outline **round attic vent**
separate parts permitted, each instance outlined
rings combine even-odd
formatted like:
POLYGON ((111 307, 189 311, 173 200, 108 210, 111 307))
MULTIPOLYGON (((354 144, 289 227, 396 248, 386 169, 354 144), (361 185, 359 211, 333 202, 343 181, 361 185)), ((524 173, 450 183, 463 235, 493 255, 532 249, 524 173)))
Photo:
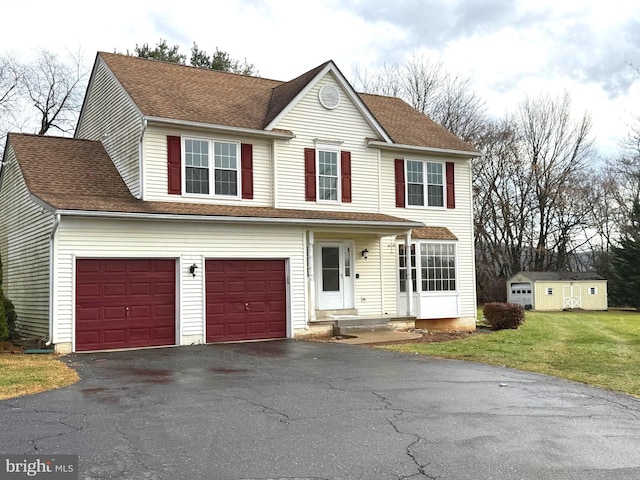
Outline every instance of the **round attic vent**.
POLYGON ((338 90, 335 86, 331 85, 324 85, 319 92, 319 100, 323 107, 327 109, 335 109, 339 105, 340 99, 340 94, 338 90))

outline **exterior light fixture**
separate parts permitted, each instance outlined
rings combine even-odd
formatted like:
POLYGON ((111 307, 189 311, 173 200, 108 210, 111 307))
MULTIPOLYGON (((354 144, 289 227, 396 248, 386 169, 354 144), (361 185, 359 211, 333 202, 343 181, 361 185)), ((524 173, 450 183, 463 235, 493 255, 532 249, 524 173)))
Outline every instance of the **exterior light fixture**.
POLYGON ((365 248, 361 253, 362 257, 366 260, 368 257, 368 253, 369 253, 368 249, 365 248))
POLYGON ((194 278, 196 275, 196 269, 198 268, 196 264, 195 263, 189 267, 189 271, 192 275, 194 278))

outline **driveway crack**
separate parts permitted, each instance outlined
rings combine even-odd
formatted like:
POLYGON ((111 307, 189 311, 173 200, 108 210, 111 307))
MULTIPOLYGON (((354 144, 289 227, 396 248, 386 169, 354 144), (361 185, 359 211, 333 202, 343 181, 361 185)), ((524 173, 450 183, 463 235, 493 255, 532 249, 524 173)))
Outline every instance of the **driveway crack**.
POLYGON ((372 394, 382 402, 384 409, 392 413, 392 417, 386 420, 394 430, 400 435, 410 436, 415 438, 406 447, 406 454, 416 466, 417 473, 410 475, 405 475, 398 477, 398 480, 405 480, 413 478, 423 478, 436 480, 440 477, 433 476, 426 472, 426 469, 432 462, 422 463, 418 460, 414 450, 420 442, 428 443, 427 439, 419 434, 414 432, 406 432, 401 430, 398 426, 396 422, 402 415, 406 413, 402 408, 394 407, 392 403, 389 399, 377 392, 371 391, 372 394))
POLYGON ((284 424, 289 425, 292 419, 286 414, 266 405, 258 403, 243 397, 238 396, 234 396, 230 398, 234 398, 243 401, 259 408, 262 409, 262 413, 269 415, 277 416, 279 422, 284 424))

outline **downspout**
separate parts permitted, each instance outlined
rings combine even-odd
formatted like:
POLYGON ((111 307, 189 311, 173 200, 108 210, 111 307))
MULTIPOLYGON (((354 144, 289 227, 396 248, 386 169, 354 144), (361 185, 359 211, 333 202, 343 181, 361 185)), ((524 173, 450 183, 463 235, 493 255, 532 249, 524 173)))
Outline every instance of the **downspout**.
POLYGON ((55 270, 54 265, 55 263, 54 246, 55 235, 59 226, 61 219, 60 213, 56 213, 54 217, 54 222, 50 236, 49 245, 49 269, 50 267, 49 276, 49 338, 45 345, 50 346, 53 341, 53 326, 54 304, 54 274, 55 270))
POLYGON ((143 118, 138 151, 139 149, 139 199, 144 201, 144 173, 143 150, 143 139, 146 132, 147 126, 147 119, 143 118))

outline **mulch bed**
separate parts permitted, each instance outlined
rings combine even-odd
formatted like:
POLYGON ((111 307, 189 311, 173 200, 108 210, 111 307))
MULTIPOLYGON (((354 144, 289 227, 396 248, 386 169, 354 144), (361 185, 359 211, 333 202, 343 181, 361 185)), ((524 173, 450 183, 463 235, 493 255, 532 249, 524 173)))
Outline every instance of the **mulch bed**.
MULTIPOLYGON (((444 342, 466 338, 473 335, 488 333, 491 331, 489 330, 480 328, 474 331, 447 332, 431 331, 417 332, 421 333, 422 337, 408 340, 399 340, 384 342, 380 342, 373 344, 361 344, 364 346, 372 346, 400 344, 421 343, 429 343, 444 342)), ((307 338, 304 340, 322 342, 332 342, 350 337, 338 336, 319 336, 307 338)))
POLYGON ((25 350, 34 349, 38 349, 47 348, 42 341, 36 340, 15 340, 9 341, 0 342, 0 355, 5 354, 23 354, 25 350))
POLYGON ((377 343, 372 345, 376 346, 381 345, 406 344, 411 343, 430 343, 445 342, 467 338, 467 337, 480 334, 485 332, 478 330, 474 331, 446 332, 432 331, 422 332, 422 337, 420 338, 377 343))

